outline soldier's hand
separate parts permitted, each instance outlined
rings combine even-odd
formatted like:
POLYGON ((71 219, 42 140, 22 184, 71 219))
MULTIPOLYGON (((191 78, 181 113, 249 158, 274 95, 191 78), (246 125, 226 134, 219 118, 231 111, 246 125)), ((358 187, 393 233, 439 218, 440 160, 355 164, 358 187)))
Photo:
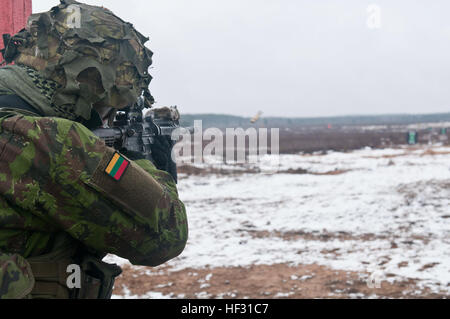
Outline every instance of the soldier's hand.
POLYGON ((161 107, 159 108, 153 108, 147 113, 149 114, 151 113, 156 120, 165 120, 174 122, 178 122, 180 118, 180 114, 177 108, 175 107, 161 107))
MULTIPOLYGON (((169 136, 158 136, 154 138, 154 142, 152 146, 151 145, 152 156, 155 165, 158 169, 163 170, 171 174, 176 183, 177 181, 177 171, 176 164, 173 160, 171 155, 173 147, 175 143, 169 136)), ((156 121, 162 120, 163 121, 174 122, 178 122, 180 115, 176 107, 163 107, 159 108, 155 108, 150 111, 153 115, 153 119, 156 121)))
POLYGON ((154 142, 151 147, 152 155, 153 160, 155 165, 159 170, 163 170, 171 174, 175 182, 177 182, 177 171, 176 164, 173 160, 171 154, 174 143, 169 136, 158 136, 154 138, 154 142))

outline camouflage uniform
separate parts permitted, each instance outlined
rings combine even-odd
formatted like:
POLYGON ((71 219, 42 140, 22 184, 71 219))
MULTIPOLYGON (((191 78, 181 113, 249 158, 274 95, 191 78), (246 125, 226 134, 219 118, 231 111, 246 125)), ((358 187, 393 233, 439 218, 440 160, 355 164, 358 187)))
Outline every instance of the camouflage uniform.
MULTIPOLYGON (((29 44, 7 49, 4 57, 12 57, 18 66, 8 67, 26 73, 43 95, 48 104, 35 102, 39 98, 20 93, 20 87, 10 92, 3 87, 3 94, 17 94, 45 116, 8 108, 0 108, 0 298, 100 298, 109 298, 113 280, 121 271, 100 261, 108 252, 126 258, 136 265, 156 266, 180 254, 187 240, 187 224, 185 207, 178 197, 176 185, 170 174, 159 170, 148 160, 132 161, 120 154, 129 165, 119 181, 114 180, 105 171, 116 152, 107 146, 79 121, 89 119, 94 103, 103 99, 110 100, 113 90, 124 93, 127 99, 134 99, 142 89, 149 102, 152 98, 147 89, 150 77, 145 71, 151 52, 140 44, 144 39, 127 23, 124 39, 134 47, 132 58, 121 58, 110 65, 99 63, 97 59, 85 59, 83 63, 67 62, 67 56, 61 57, 62 50, 49 45, 57 35, 64 34, 65 53, 76 50, 76 54, 86 54, 67 45, 84 36, 92 43, 102 43, 104 49, 123 51, 122 39, 104 43, 98 34, 108 33, 111 29, 90 33, 81 28, 75 36, 72 30, 52 30, 62 25, 45 16, 31 16, 29 26, 19 35, 29 44), (96 95, 80 85, 74 86, 76 75, 86 68, 96 67, 102 77, 104 91, 96 95), (73 263, 82 265, 83 284, 89 289, 71 290, 65 286, 66 266, 73 263), (29 54, 37 46, 44 57, 37 59, 35 55, 29 54), (42 40, 42 25, 47 28, 46 42, 42 40), (38 19, 37 30, 34 35, 31 27, 38 19), (125 71, 133 69, 132 75, 125 71), (117 71, 114 76, 111 67, 117 71), (38 72, 34 78, 32 72, 38 72)), ((104 9, 80 4, 75 1, 62 1, 52 18, 68 7, 75 5, 91 17, 111 12, 104 9)), ((0 94, 2 94, 1 75, 9 69, 0 69, 0 94)), ((109 61, 114 60, 114 54, 110 53, 109 61)))

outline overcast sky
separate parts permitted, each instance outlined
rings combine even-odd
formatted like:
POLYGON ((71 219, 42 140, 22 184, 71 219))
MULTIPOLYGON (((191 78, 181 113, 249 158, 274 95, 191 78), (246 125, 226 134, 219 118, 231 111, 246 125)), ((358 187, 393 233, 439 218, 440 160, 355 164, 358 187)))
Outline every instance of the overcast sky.
MULTIPOLYGON (((261 109, 265 115, 297 117, 364 114, 450 112, 450 0, 381 0, 375 1, 353 0, 101 0, 87 0, 83 3, 105 6, 122 18, 134 24, 139 31, 151 38, 147 45, 154 53, 154 62, 150 72, 154 78, 150 87, 158 105, 177 105, 184 113, 221 113, 251 116, 261 109), (381 10, 379 26, 376 11, 367 9, 370 4, 376 4, 381 10)), ((52 6, 58 4, 59 0, 33 0, 33 12, 47 11, 52 6)))

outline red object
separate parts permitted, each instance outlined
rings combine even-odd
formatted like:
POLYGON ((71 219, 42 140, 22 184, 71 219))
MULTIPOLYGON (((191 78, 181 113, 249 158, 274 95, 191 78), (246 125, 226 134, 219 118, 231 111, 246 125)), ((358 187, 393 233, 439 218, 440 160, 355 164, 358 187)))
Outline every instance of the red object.
POLYGON ((114 177, 114 180, 115 178, 118 182, 120 180, 126 168, 128 167, 129 163, 130 162, 124 161, 122 164, 114 177))
POLYGON ((13 35, 25 27, 28 18, 32 12, 32 0, 0 0, 0 49, 4 49, 2 35, 6 33, 13 35))

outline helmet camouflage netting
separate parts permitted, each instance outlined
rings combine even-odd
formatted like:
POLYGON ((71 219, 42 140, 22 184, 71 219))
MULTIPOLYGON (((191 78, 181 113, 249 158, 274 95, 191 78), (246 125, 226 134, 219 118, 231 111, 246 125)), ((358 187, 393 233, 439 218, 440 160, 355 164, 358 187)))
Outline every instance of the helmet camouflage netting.
POLYGON ((151 77, 148 73, 148 69, 152 62, 152 52, 143 45, 148 39, 134 29, 133 25, 122 20, 106 8, 83 4, 73 0, 61 0, 61 4, 52 8, 49 12, 34 14, 30 16, 26 28, 14 36, 9 43, 14 43, 12 48, 6 48, 5 55, 5 60, 32 67, 41 72, 46 78, 56 80, 61 86, 55 93, 52 100, 56 107, 68 109, 76 115, 86 119, 90 118, 92 105, 102 100, 107 102, 113 93, 132 104, 143 92, 148 104, 153 104, 153 99, 148 89, 151 77), (92 70, 97 71, 103 90, 95 90, 87 83, 80 83, 77 79, 81 72, 89 70, 92 75, 92 70))

